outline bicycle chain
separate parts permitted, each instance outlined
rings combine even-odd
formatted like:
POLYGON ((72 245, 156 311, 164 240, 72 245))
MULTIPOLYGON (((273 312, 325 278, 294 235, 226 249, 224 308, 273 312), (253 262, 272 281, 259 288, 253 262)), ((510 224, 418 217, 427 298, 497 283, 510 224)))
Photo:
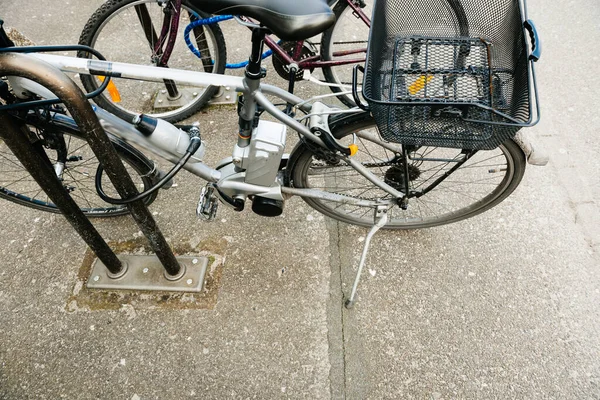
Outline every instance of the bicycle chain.
MULTIPOLYGON (((304 138, 302 138, 304 143, 313 154, 315 159, 329 166, 336 166, 341 160, 341 156, 332 151, 323 148, 315 144, 304 138)), ((373 167, 376 168, 397 166, 402 165, 402 161, 397 156, 394 159, 386 162, 370 163, 362 163, 363 166, 369 168, 373 167)), ((397 199, 398 204, 401 208, 406 209, 408 198, 413 196, 406 196, 397 199)), ((411 192, 412 195, 415 192, 411 192)), ((385 173, 383 173, 384 177, 385 173)))

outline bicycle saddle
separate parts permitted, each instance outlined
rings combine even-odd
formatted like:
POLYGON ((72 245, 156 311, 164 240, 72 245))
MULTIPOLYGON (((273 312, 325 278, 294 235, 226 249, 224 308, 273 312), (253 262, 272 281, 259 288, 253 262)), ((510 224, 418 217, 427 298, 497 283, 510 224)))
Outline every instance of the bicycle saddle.
POLYGON ((190 0, 193 5, 206 12, 218 15, 230 14, 247 16, 256 20, 269 29, 282 40, 294 41, 307 39, 324 31, 335 22, 334 14, 327 4, 326 0, 203 0, 190 0))

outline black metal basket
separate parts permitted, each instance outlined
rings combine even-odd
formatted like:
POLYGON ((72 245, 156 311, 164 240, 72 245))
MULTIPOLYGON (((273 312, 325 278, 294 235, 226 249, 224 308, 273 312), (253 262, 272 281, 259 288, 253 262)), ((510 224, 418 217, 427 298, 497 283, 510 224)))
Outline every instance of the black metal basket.
POLYGON ((539 40, 532 23, 525 20, 525 5, 518 0, 375 0, 363 87, 363 95, 367 101, 383 138, 390 141, 409 145, 450 147, 472 149, 492 149, 514 136, 521 127, 534 125, 539 119, 539 113, 533 68, 530 61, 537 61, 540 51, 539 40), (529 53, 524 32, 528 29, 535 52, 529 53), (532 123, 532 94, 535 94, 537 120, 532 123))

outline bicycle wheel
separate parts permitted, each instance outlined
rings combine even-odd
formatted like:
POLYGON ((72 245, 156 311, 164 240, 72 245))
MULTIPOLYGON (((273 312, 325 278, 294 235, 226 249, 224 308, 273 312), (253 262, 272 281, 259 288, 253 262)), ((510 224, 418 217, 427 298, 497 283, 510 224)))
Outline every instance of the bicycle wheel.
MULTIPOLYGON (((336 23, 323 33, 320 50, 322 61, 342 61, 361 59, 363 64, 366 56, 369 28, 354 11, 345 0, 339 0, 333 8, 336 19, 336 23)), ((352 85, 352 74, 355 63, 322 68, 324 77, 327 82, 338 85, 352 85)), ((348 107, 354 107, 355 103, 351 93, 337 96, 339 100, 348 107)), ((370 19, 372 12, 372 3, 362 8, 362 12, 370 19)), ((335 93, 339 93, 348 89, 331 86, 331 90, 335 93)))
MULTIPOLYGON (((62 176, 63 185, 87 217, 107 217, 128 214, 126 206, 109 204, 100 199, 96 193, 94 182, 98 161, 86 141, 79 132, 62 126, 50 125, 46 123, 30 121, 27 126, 30 132, 42 140, 36 144, 44 146, 47 156, 53 164, 57 159, 57 150, 51 149, 62 134, 67 150, 67 160, 62 176)), ((0 197, 24 206, 55 213, 61 212, 48 198, 44 192, 2 140, 0 140, 0 197)), ((139 191, 146 190, 152 186, 152 181, 147 175, 154 167, 153 163, 136 150, 118 139, 110 139, 139 191)), ((106 192, 112 197, 119 197, 107 176, 103 173, 102 182, 106 192)), ((156 199, 156 192, 144 199, 145 203, 149 205, 156 199)))
MULTIPOLYGON (((110 0, 101 6, 86 23, 79 40, 80 44, 93 47, 105 56, 106 60, 144 65, 156 65, 160 57, 154 52, 154 44, 158 39, 162 27, 166 9, 157 0, 110 0)), ((129 120, 136 114, 145 113, 174 123, 192 115, 205 106, 217 91, 219 87, 211 86, 204 88, 176 83, 172 81, 158 82, 140 81, 112 78, 116 90, 110 87, 93 100, 101 107, 122 118, 129 120)), ((188 70, 197 70, 221 74, 225 73, 226 51, 224 36, 217 24, 194 28, 195 45, 202 51, 203 59, 199 59, 188 49, 183 38, 183 31, 190 22, 208 16, 188 1, 183 0, 176 41, 167 67, 188 70)), ((81 80, 87 92, 95 90, 101 83, 98 77, 82 75, 81 80)), ((87 53, 80 52, 79 57, 90 57, 87 53)))
MULTIPOLYGON (((390 208, 387 229, 411 229, 432 227, 459 221, 473 216, 492 208, 512 193, 521 181, 525 168, 525 159, 522 150, 510 139, 495 150, 476 152, 465 161, 465 157, 470 152, 459 149, 428 147, 414 148, 410 151, 408 171, 410 190, 408 209, 404 210, 397 206, 390 208)), ((302 144, 295 149, 290 175, 294 187, 313 188, 363 199, 391 199, 390 195, 380 189, 342 161, 337 162, 316 156, 306 145, 302 144)), ((333 135, 344 142, 350 143, 356 133, 359 152, 354 157, 373 173, 390 185, 403 192, 405 185, 401 145, 384 141, 379 134, 373 119, 366 114, 360 114, 339 118, 330 124, 333 135)), ((363 226, 372 226, 374 218, 374 209, 317 199, 303 198, 307 203, 321 213, 343 222, 363 226)))

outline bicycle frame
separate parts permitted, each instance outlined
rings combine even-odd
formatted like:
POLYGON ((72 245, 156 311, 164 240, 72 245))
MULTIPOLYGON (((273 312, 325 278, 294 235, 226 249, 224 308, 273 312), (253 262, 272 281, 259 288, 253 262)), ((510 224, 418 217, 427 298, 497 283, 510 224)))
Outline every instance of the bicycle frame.
MULTIPOLYGON (((267 99, 266 95, 271 95, 289 103, 299 105, 298 108, 309 114, 314 107, 300 98, 275 86, 253 82, 245 77, 240 77, 155 67, 44 54, 30 54, 33 56, 51 64, 66 72, 162 82, 168 80, 192 85, 205 86, 213 85, 228 86, 246 96, 246 102, 255 102, 271 115, 315 144, 327 148, 321 139, 310 130, 310 124, 307 126, 287 115, 267 99)), ((224 173, 223 165, 232 164, 231 157, 220 162, 217 169, 211 168, 197 159, 191 159, 183 168, 207 181, 216 184, 219 189, 242 192, 246 195, 259 195, 283 200, 285 195, 290 196, 295 195, 369 207, 388 206, 395 204, 395 200, 364 200, 313 189, 292 188, 277 184, 269 187, 245 183, 234 179, 228 179, 230 175, 224 173)), ((152 143, 132 125, 97 107, 95 110, 106 131, 131 143, 142 147, 172 162, 176 162, 182 156, 174 148, 173 143, 152 143)), ((340 156, 344 161, 367 179, 396 199, 404 198, 404 194, 382 181, 359 162, 347 156, 340 156)), ((49 91, 37 84, 28 80, 11 78, 11 85, 23 88, 46 98, 56 98, 49 91)), ((327 114, 340 112, 318 103, 325 111, 318 111, 327 114)), ((70 118, 58 115, 59 122, 69 123, 70 118)), ((350 112, 361 112, 359 109, 350 112)))
MULTIPOLYGON (((303 41, 297 42, 294 54, 291 58, 281 47, 274 43, 275 47, 269 44, 273 41, 271 37, 265 38, 265 43, 284 60, 289 64, 296 62, 301 69, 308 69, 337 66, 351 64, 362 63, 366 60, 363 58, 325 61, 318 59, 322 56, 320 55, 313 56, 303 60, 299 60, 301 50, 303 45, 303 41)), ((362 21, 370 28, 370 19, 365 14, 360 6, 356 4, 351 0, 339 0, 341 1, 345 1, 362 21)), ((366 53, 366 48, 360 49, 336 52, 332 53, 334 57, 338 57, 355 54, 366 53)))

